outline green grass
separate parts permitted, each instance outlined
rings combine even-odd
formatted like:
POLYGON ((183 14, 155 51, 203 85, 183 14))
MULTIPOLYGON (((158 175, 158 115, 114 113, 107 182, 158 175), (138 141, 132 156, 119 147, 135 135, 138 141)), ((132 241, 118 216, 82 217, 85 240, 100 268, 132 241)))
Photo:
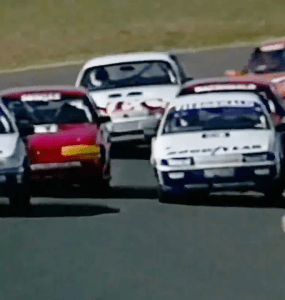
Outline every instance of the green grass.
POLYGON ((33 64, 79 59, 84 59, 103 54, 134 51, 165 50, 176 48, 202 47, 239 41, 249 41, 276 36, 285 36, 285 0, 148 0, 33 0, 1 0, 0 5, 0 43, 1 47, 0 68, 11 68, 33 64))

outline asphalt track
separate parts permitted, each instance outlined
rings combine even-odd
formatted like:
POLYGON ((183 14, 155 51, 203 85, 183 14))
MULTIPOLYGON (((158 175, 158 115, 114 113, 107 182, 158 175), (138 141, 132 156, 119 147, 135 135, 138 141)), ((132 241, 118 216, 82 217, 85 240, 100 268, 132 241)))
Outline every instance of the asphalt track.
MULTIPOLYGON (((194 205, 163 205, 158 203, 155 187, 156 183, 148 162, 149 154, 147 149, 142 148, 122 155, 117 153, 112 166, 114 198, 105 200, 96 198, 79 190, 62 192, 54 189, 43 191, 43 197, 33 197, 34 211, 30 218, 15 218, 11 216, 3 198, 0 204, 0 219, 1 223, 0 240, 0 299, 7 300, 109 300, 113 299, 158 300, 215 300, 284 299, 285 235, 281 229, 281 218, 284 213, 283 205, 273 207, 270 203, 265 208, 261 204, 262 199, 259 195, 250 196, 230 195, 212 196, 208 202, 194 205)), ((219 76, 228 68, 241 68, 251 49, 241 48, 227 50, 204 52, 180 56, 187 67, 189 73, 196 77, 219 76)), ((59 69, 37 71, 0 76, 0 88, 41 84, 73 84, 79 67, 66 67, 59 69)))

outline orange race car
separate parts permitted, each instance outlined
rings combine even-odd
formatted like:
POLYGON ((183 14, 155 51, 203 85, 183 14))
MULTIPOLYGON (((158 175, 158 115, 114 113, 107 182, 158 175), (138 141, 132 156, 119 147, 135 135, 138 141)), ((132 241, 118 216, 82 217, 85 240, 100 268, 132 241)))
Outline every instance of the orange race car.
POLYGON ((259 47, 255 47, 248 61, 241 71, 228 70, 225 72, 226 76, 231 77, 238 78, 242 77, 246 79, 260 79, 273 82, 277 88, 279 92, 285 96, 285 41, 281 41, 275 42, 266 43, 259 47))
POLYGON ((276 78, 281 76, 285 76, 285 40, 280 42, 276 42, 266 43, 259 47, 255 47, 252 52, 247 64, 243 68, 241 71, 228 70, 224 73, 229 77, 244 76, 253 76, 271 78, 276 78))

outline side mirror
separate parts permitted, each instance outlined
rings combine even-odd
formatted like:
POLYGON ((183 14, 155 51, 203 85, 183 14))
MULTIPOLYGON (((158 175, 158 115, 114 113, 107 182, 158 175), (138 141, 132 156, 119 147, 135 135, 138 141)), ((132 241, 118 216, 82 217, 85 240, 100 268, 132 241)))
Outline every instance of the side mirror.
POLYGON ((20 119, 16 121, 17 128, 18 126, 19 133, 21 137, 25 137, 34 133, 34 127, 28 120, 20 119))
POLYGON ((276 127, 276 131, 279 132, 285 132, 285 123, 280 123, 282 124, 278 124, 276 127))
POLYGON ((98 124, 100 125, 106 123, 111 122, 111 120, 110 116, 99 116, 98 120, 98 124))

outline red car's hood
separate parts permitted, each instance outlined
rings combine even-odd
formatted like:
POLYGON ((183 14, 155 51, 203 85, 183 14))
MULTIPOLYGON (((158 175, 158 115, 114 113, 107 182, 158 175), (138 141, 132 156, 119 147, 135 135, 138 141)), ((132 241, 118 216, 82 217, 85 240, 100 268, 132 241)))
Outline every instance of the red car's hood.
MULTIPOLYGON (((32 163, 58 162, 71 161, 70 157, 66 157, 61 154, 62 147, 66 146, 77 145, 95 145, 98 129, 97 125, 91 124, 76 124, 74 125, 59 125, 56 132, 50 132, 36 133, 32 135, 27 138, 27 144, 29 151, 32 163)), ((50 125, 43 125, 39 126, 35 126, 36 132, 40 127, 41 131, 45 131, 43 127, 46 127, 46 131, 50 131, 49 130, 50 125)))

